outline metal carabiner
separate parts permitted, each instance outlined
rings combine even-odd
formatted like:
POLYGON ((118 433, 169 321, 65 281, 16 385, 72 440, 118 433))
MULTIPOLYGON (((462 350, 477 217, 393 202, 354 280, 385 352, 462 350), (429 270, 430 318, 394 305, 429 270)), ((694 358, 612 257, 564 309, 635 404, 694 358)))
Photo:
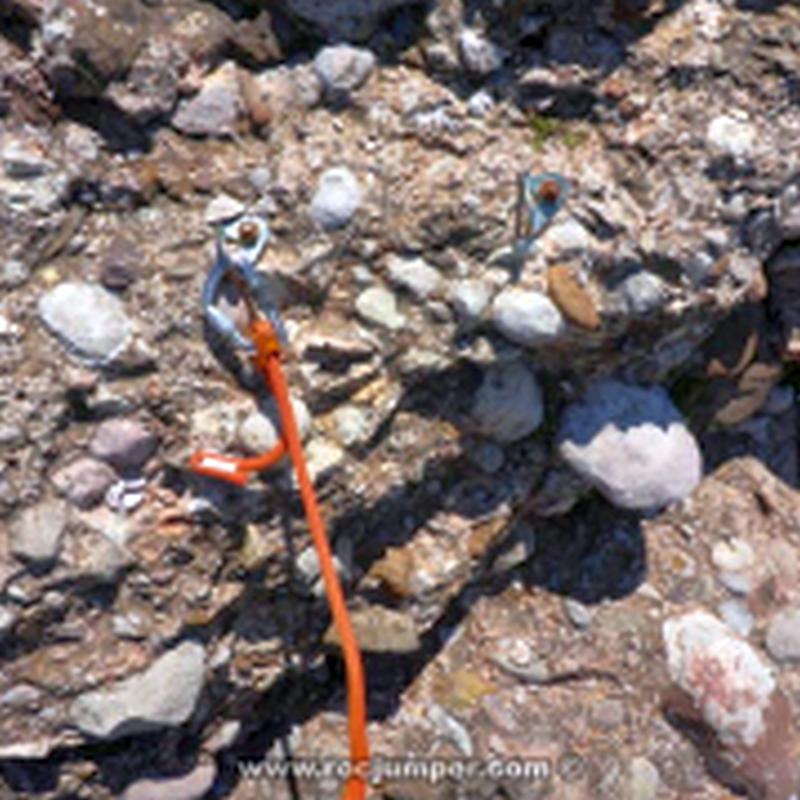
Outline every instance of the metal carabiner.
POLYGON ((223 283, 229 281, 242 293, 247 294, 244 298, 247 302, 253 301, 259 310, 272 324, 280 339, 285 342, 284 328, 276 308, 269 295, 264 277, 258 273, 256 267, 270 239, 270 232, 266 221, 260 217, 247 215, 217 227, 215 261, 203 287, 201 301, 204 315, 209 324, 230 347, 252 354, 255 348, 252 342, 242 334, 234 321, 223 313, 215 304, 223 283))

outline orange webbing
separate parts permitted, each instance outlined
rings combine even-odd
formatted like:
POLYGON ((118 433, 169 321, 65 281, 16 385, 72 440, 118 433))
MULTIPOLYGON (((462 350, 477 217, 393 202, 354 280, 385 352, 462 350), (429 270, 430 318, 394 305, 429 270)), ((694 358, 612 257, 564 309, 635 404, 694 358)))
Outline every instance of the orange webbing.
POLYGON ((319 558, 321 572, 332 617, 340 636, 346 674, 351 775, 344 788, 341 800, 365 800, 367 786, 366 773, 369 757, 369 750, 366 731, 366 686, 361 655, 349 616, 342 588, 335 568, 325 527, 318 505, 315 492, 308 472, 286 382, 280 362, 279 351, 272 326, 266 320, 258 319, 251 325, 251 334, 257 350, 256 361, 275 399, 281 421, 284 441, 294 467, 311 536, 319 558))

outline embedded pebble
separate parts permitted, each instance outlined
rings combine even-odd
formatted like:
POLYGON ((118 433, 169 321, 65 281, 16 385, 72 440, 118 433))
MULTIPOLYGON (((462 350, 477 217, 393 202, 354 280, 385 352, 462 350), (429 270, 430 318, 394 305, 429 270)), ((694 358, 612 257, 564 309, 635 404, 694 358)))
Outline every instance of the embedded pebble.
POLYGON ((144 479, 125 479, 119 480, 112 484, 107 491, 104 499, 107 506, 115 511, 124 512, 130 512, 140 505, 145 498, 146 484, 144 479))
POLYGON ((465 726, 448 713, 439 705, 434 703, 428 707, 427 715, 429 720, 436 726, 442 735, 452 742, 461 752, 467 758, 471 757, 475 749, 468 731, 465 726))
POLYGON ((572 269, 566 266, 558 265, 548 269, 546 275, 548 292, 555 303, 564 316, 574 324, 590 330, 598 329, 602 323, 593 299, 591 295, 576 277, 572 269))
POLYGON ((121 796, 121 800, 200 800, 207 795, 214 783, 217 773, 216 763, 212 762, 199 765, 187 774, 177 777, 139 780, 129 786, 121 796))
POLYGON ((387 265, 388 276, 393 283, 407 290, 420 300, 426 299, 436 291, 443 282, 439 271, 429 265, 421 258, 405 258, 393 255, 389 259, 387 265))
POLYGON ((482 118, 488 115, 493 109, 495 104, 491 94, 485 90, 480 90, 471 96, 467 103, 467 110, 470 115, 477 118, 482 118))
MULTIPOLYGON (((369 606, 351 611, 351 620, 356 638, 362 650, 373 653, 396 653, 403 654, 417 651, 421 644, 414 620, 409 613, 380 606, 369 606)), ((331 624, 323 637, 323 642, 328 645, 340 646, 339 632, 335 625, 331 624)))
POLYGON ((15 610, 6 606, 0 606, 0 637, 8 633, 13 627, 18 618, 18 612, 15 610))
POLYGON ((766 647, 772 657, 777 661, 800 661, 800 606, 793 606, 779 611, 772 619, 767 630, 766 641, 766 647))
POLYGON ((741 601, 734 599, 724 601, 718 605, 718 610, 720 615, 726 624, 734 631, 741 636, 746 637, 750 634, 755 624, 755 620, 753 616, 744 604, 741 601))
POLYGON ((341 463, 345 457, 345 452, 337 445, 331 442, 317 438, 314 438, 306 448, 306 456, 309 473, 314 481, 318 480, 341 463))
POLYGON ((313 67, 326 95, 332 97, 345 96, 365 84, 376 64, 376 58, 370 50, 345 44, 323 47, 314 59, 313 67))
POLYGON ((53 169, 53 164, 47 158, 43 149, 34 139, 25 137, 17 137, 5 133, 3 146, 0 156, 4 173, 10 178, 19 179, 28 179, 42 176, 53 169))
POLYGON ((552 224, 542 235, 542 244, 552 251, 558 252, 560 256, 570 252, 586 250, 590 246, 591 240, 590 234, 581 223, 572 218, 552 224))
POLYGON ((220 194, 212 199, 206 207, 205 218, 206 223, 210 225, 215 225, 228 222, 235 219, 245 213, 245 205, 237 199, 226 194, 220 194))
POLYGON ((587 606, 571 598, 567 598, 564 602, 564 609, 568 617, 574 626, 581 630, 585 630, 590 626, 592 619, 592 612, 587 606))
POLYGON ((558 339, 565 331, 565 322, 558 309, 549 298, 539 292, 514 288, 510 288, 503 291, 496 297, 492 306, 492 320, 499 332, 511 341, 521 345, 533 347, 550 343, 558 339))
POLYGON ((45 564, 56 559, 61 548, 62 540, 69 518, 69 508, 63 500, 48 499, 24 510, 10 524, 10 549, 12 554, 21 559, 39 564, 45 564))
POLYGON ((645 388, 607 378, 591 385, 583 401, 571 405, 564 414, 558 438, 560 453, 570 466, 617 506, 633 509, 655 509, 683 499, 694 490, 702 476, 702 460, 697 443, 665 390, 659 387, 645 388))
POLYGON ((771 672, 748 643, 737 637, 721 622, 706 611, 698 610, 670 618, 664 623, 663 630, 670 676, 677 685, 691 696, 703 718, 717 733, 752 747, 764 735, 766 724, 764 713, 776 688, 776 682, 771 672))
POLYGON ((352 219, 361 204, 362 196, 362 191, 356 176, 348 169, 343 166, 326 170, 320 178, 316 192, 312 200, 310 210, 311 216, 315 223, 326 230, 334 230, 346 226, 352 219))
POLYGON ((119 470, 139 469, 154 453, 158 444, 158 438, 141 423, 137 419, 113 418, 102 423, 91 440, 89 451, 97 458, 109 463, 119 470))
POLYGON ((58 337, 67 348, 91 363, 103 364, 114 360, 124 349, 132 334, 132 325, 119 298, 98 285, 79 282, 64 282, 52 289, 40 299, 38 307, 40 317, 49 330, 58 337))
POLYGON ((755 556, 753 549, 746 540, 737 537, 732 539, 719 541, 713 546, 711 556, 712 562, 717 569, 727 572, 741 572, 749 568, 754 564, 755 556))
POLYGON ((134 282, 142 267, 144 256, 142 252, 132 240, 121 236, 116 236, 109 244, 102 256, 101 281, 105 288, 116 291, 123 291, 134 282))
POLYGON ((482 383, 476 394, 471 413, 478 429, 482 434, 504 443, 514 442, 529 435, 538 428, 543 418, 543 399, 541 389, 532 371, 518 361, 489 367, 484 375, 482 383))
POLYGON ((76 567, 82 578, 102 583, 113 583, 118 579, 122 572, 130 567, 135 563, 135 559, 131 552, 124 546, 101 534, 95 534, 87 547, 87 555, 76 567))
POLYGON ((106 464, 90 457, 82 457, 56 471, 52 477, 53 485, 74 505, 83 509, 88 509, 100 503, 106 492, 116 479, 115 472, 106 464))
POLYGON ((459 36, 458 43, 461 60, 465 68, 471 73, 478 76, 485 76, 497 70, 501 67, 506 56, 505 51, 490 40, 482 33, 466 27, 459 36))
POLYGON ((629 791, 627 797, 631 800, 656 800, 661 782, 659 771, 653 763, 644 757, 636 757, 631 760, 629 771, 629 791))
POLYGON ((8 259, 0 267, 0 286, 7 289, 12 289, 17 288, 25 284, 31 275, 30 270, 23 261, 15 259, 8 259))
POLYGON ((450 300, 458 316, 462 321, 470 323, 478 321, 491 300, 491 289, 485 282, 478 280, 462 280, 454 285, 450 300))
POLYGON ((739 159, 752 155, 758 136, 758 132, 756 128, 747 118, 745 114, 729 115, 716 116, 709 124, 707 131, 707 141, 710 148, 720 153, 739 159))
POLYGON ((195 96, 181 102, 172 119, 173 126, 183 133, 194 136, 206 136, 225 137, 234 135, 237 121, 243 113, 244 105, 240 92, 235 62, 227 62, 205 78, 199 92, 195 96))
MULTIPOLYGON (((237 440, 241 447, 249 453, 254 455, 261 454, 273 449, 279 443, 280 433, 280 414, 274 401, 271 397, 264 404, 262 409, 253 411, 244 418, 238 427, 237 440)), ((291 403, 300 436, 304 440, 308 437, 311 427, 311 417, 307 406, 301 399, 293 397, 291 403)))
POLYGON ((619 287, 623 298, 630 313, 642 316, 655 311, 663 305, 666 297, 666 285, 662 279, 651 273, 642 271, 634 274, 625 279, 619 287))
POLYGON ((398 312, 396 300, 393 294, 385 288, 376 286, 368 288, 359 294, 355 302, 356 311, 364 321, 393 330, 398 330, 406 324, 406 318, 398 312))
POLYGON ((505 458, 502 447, 490 441, 479 441, 470 450, 468 454, 469 460, 485 473, 489 475, 497 473, 503 466, 505 462, 505 458))
POLYGON ((369 439, 372 429, 368 412, 356 406, 349 405, 338 408, 333 414, 334 423, 336 427, 337 438, 344 447, 363 445, 369 439))
POLYGON ((109 687, 81 695, 71 704, 70 713, 73 722, 80 731, 88 736, 108 740, 182 724, 193 714, 204 684, 205 654, 204 648, 198 642, 186 641, 160 656, 144 671, 109 687))
POLYGON ((236 437, 239 425, 242 408, 241 404, 223 401, 205 405, 193 412, 190 422, 192 436, 205 447, 215 447, 221 449, 226 449, 232 445, 236 437))

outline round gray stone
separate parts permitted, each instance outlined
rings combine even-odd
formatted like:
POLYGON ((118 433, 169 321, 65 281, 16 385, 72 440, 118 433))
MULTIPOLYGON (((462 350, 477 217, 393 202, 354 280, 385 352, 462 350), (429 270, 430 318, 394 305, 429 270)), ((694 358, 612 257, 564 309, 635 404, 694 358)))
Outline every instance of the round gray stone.
POLYGON ((481 433, 502 443, 514 442, 529 435, 539 427, 543 417, 543 401, 541 389, 533 373, 521 363, 513 362, 493 366, 488 369, 476 394, 472 410, 472 417, 481 433))
POLYGON ((362 199, 362 192, 356 176, 348 169, 343 166, 326 170, 321 176, 318 187, 311 204, 311 215, 314 222, 326 230, 334 230, 346 226, 352 219, 359 207, 362 199))
POLYGON ((773 617, 767 630, 766 645, 771 656, 778 661, 800 661, 800 606, 794 606, 782 610, 773 617))
POLYGON ((122 470, 140 468, 155 451, 158 443, 157 437, 137 420, 118 418, 104 421, 97 430, 90 444, 90 450, 94 456, 122 470))
POLYGON ((645 271, 636 273, 625 279, 619 288, 630 312, 637 315, 643 315, 653 312, 662 306, 666 297, 664 282, 657 276, 645 271))
POLYGON ((61 548, 62 538, 69 519, 69 508, 62 500, 48 499, 23 511, 10 525, 10 549, 13 555, 26 561, 43 564, 55 561, 61 548))
POLYGON ((491 298, 491 291, 488 285, 483 281, 471 279, 467 279, 458 282, 452 289, 451 302, 459 318, 465 322, 476 322, 480 317, 488 305, 491 298))
POLYGON ((590 387, 584 400, 569 407, 564 416, 558 438, 560 453, 572 468, 617 506, 633 509, 655 509, 683 499, 696 487, 702 476, 702 459, 697 443, 665 390, 659 387, 644 388, 609 379, 597 382, 590 387))
POLYGON ((126 346, 132 334, 132 325, 119 298, 108 292, 99 285, 81 282, 63 282, 41 297, 38 306, 40 317, 49 330, 56 335, 69 350, 91 363, 106 363, 112 361, 126 346))
POLYGON ((405 258, 393 255, 387 262, 387 272, 392 283, 405 289, 419 299, 426 299, 437 291, 442 282, 442 278, 438 270, 431 266, 421 258, 405 258))
POLYGON ((115 685, 81 695, 70 706, 70 715, 75 726, 85 735, 106 740, 182 724, 190 718, 194 711, 204 684, 205 662, 205 650, 199 643, 186 641, 162 655, 143 672, 132 676, 115 685))
POLYGON ((473 74, 482 76, 487 75, 497 70, 501 67, 506 56, 506 52, 491 41, 482 33, 465 27, 458 39, 459 53, 464 67, 473 74))
POLYGON ((340 44, 323 48, 316 56, 313 63, 314 70, 326 94, 330 97, 339 97, 344 96, 357 89, 366 82, 375 66, 376 60, 374 55, 370 50, 345 44, 340 44))
POLYGON ((496 297, 492 306, 492 320, 498 331, 511 341, 524 346, 533 347, 549 343, 559 338, 565 331, 564 319, 556 306, 543 293, 515 288, 510 288, 503 291, 496 297))
POLYGON ((92 458, 82 457, 61 468, 54 473, 52 479, 54 486, 74 505, 83 509, 88 509, 100 503, 109 488, 117 478, 114 471, 106 464, 92 458))

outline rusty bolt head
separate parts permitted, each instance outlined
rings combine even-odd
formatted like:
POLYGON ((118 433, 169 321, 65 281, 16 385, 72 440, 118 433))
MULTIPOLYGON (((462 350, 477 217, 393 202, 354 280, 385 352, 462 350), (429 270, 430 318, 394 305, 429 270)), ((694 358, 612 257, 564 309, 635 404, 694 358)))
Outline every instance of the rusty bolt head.
POLYGON ((561 193, 560 185, 554 180, 545 180, 540 186, 538 192, 538 199, 547 202, 553 202, 557 201, 561 193))
POLYGON ((250 221, 244 221, 239 226, 238 231, 239 239, 242 245, 247 246, 251 246, 257 241, 259 233, 258 225, 254 222, 250 221))

